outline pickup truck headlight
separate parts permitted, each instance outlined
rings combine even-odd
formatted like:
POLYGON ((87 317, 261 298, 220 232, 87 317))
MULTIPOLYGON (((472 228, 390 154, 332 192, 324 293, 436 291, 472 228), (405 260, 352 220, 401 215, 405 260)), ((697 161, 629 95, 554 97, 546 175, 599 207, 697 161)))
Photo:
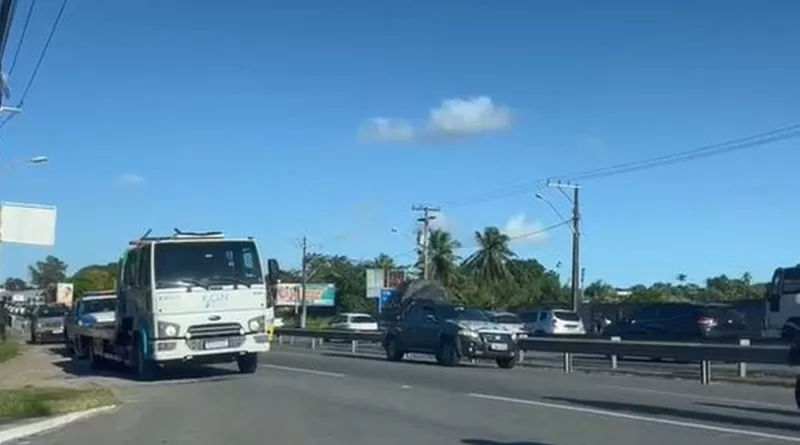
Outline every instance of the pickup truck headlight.
POLYGON ((248 328, 250 332, 255 332, 262 333, 266 332, 266 327, 265 316, 261 315, 253 318, 248 321, 248 328))
POLYGON ((462 328, 459 332, 460 335, 463 336, 475 339, 479 339, 480 337, 479 333, 476 331, 462 328))
POLYGON ((179 334, 180 330, 180 326, 178 324, 167 322, 163 322, 159 321, 157 325, 158 329, 158 337, 175 337, 179 334))

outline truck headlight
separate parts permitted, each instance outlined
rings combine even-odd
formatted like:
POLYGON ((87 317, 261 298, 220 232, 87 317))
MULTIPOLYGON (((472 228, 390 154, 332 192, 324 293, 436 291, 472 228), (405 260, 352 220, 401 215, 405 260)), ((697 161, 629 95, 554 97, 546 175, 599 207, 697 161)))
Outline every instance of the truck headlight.
POLYGON ((253 318, 248 321, 248 327, 249 331, 254 332, 262 333, 266 331, 265 329, 266 325, 265 320, 265 316, 262 315, 257 317, 253 318))
POLYGON ((175 337, 179 334, 180 330, 180 326, 177 324, 168 322, 164 322, 158 321, 158 333, 159 337, 175 337))

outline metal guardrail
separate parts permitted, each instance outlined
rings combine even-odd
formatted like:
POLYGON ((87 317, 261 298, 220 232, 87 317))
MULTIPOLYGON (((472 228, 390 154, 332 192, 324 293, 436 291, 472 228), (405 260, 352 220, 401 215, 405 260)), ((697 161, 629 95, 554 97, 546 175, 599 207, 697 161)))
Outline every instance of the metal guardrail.
MULTIPOLYGON (((610 359, 612 371, 617 369, 619 357, 644 357, 662 359, 670 359, 700 364, 700 383, 707 384, 711 383, 711 362, 738 363, 738 375, 743 378, 747 376, 747 363, 787 365, 795 361, 789 357, 793 349, 788 345, 751 345, 750 339, 741 339, 738 344, 714 343, 689 343, 642 341, 626 341, 616 336, 609 339, 532 337, 517 340, 521 356, 527 351, 561 353, 563 358, 563 371, 573 372, 573 354, 606 356, 610 359)), ((300 337, 312 339, 311 348, 317 348, 317 340, 334 340, 351 342, 351 353, 358 353, 359 342, 372 343, 379 343, 385 334, 377 331, 360 331, 322 330, 287 328, 276 328, 275 333, 280 343, 283 337, 300 337)))

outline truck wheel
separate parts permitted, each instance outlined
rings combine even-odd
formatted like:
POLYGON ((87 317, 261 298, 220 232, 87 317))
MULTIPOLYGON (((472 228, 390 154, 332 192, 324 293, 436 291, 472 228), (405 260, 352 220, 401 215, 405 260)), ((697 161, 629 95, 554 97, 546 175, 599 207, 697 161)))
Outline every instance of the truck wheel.
POLYGON ((403 360, 404 353, 398 350, 396 341, 393 337, 387 341, 385 348, 387 360, 396 362, 403 360))
POLYGON ((255 373, 258 367, 258 359, 257 354, 253 353, 249 353, 244 355, 237 357, 237 366, 240 373, 247 374, 251 374, 255 373))
POLYGON ((498 366, 499 367, 503 369, 510 369, 514 368, 517 363, 517 358, 515 357, 505 357, 503 358, 498 358, 497 357, 496 362, 498 366))
POLYGON ((436 355, 436 358, 439 364, 450 367, 457 366, 459 362, 459 358, 458 353, 453 342, 449 340, 446 340, 442 342, 436 355))
POLYGON ((153 381, 157 376, 158 368, 156 364, 146 358, 142 352, 141 342, 137 336, 133 344, 133 348, 135 371, 135 378, 139 381, 153 381))

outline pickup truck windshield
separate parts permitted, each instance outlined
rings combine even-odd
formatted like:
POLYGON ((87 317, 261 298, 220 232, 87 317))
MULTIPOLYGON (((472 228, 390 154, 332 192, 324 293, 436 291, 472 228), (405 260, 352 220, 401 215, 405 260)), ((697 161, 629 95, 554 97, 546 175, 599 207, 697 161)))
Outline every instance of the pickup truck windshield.
POLYGON ((102 299, 98 299, 86 300, 82 302, 81 313, 86 314, 96 313, 103 312, 110 312, 115 311, 116 305, 116 299, 110 298, 104 298, 102 299))
POLYGON ((784 269, 783 284, 781 292, 785 294, 791 294, 800 293, 800 268, 796 267, 784 269))
POLYGON ((263 276, 255 244, 249 241, 203 241, 197 242, 163 243, 155 244, 154 257, 155 282, 157 288, 184 287, 188 284, 201 286, 238 284, 247 286, 263 282, 263 276))
POLYGON ((56 305, 52 306, 42 306, 38 308, 35 313, 35 316, 39 318, 62 317, 67 314, 68 310, 65 306, 56 305))

